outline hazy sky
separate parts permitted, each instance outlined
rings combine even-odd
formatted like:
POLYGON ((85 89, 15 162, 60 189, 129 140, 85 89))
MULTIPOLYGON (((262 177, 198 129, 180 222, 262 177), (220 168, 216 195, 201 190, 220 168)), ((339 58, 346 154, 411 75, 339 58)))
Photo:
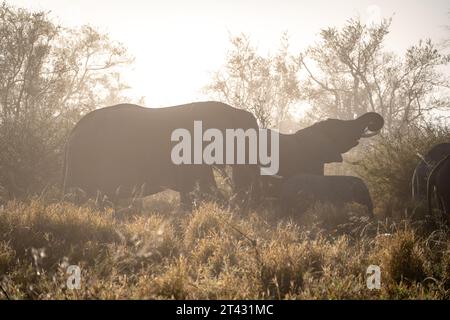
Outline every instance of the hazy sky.
POLYGON ((110 34, 111 38, 122 42, 136 59, 134 67, 126 73, 126 79, 134 89, 129 93, 138 96, 146 96, 147 106, 163 106, 204 99, 199 89, 209 82, 211 72, 218 69, 222 65, 226 51, 229 47, 229 35, 244 32, 250 35, 262 53, 276 50, 281 33, 285 30, 289 32, 293 52, 303 49, 316 41, 320 29, 329 26, 340 26, 350 17, 360 16, 363 21, 377 20, 381 17, 394 17, 390 34, 385 48, 401 53, 410 45, 422 38, 431 38, 436 41, 442 40, 449 32, 443 27, 450 24, 450 0, 344 0, 340 1, 310 0, 101 0, 10 0, 6 2, 19 6, 48 11, 61 24, 72 26, 83 24, 91 24, 110 34))

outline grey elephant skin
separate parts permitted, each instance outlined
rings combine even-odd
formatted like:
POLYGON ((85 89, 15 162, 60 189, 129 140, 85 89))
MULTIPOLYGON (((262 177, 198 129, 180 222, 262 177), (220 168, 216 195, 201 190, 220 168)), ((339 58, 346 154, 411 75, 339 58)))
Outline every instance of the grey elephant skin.
POLYGON ((309 175, 297 175, 285 180, 282 184, 280 193, 281 207, 284 213, 289 214, 301 214, 309 208, 313 204, 319 202, 332 204, 336 206, 341 206, 347 203, 357 203, 367 207, 369 216, 373 218, 373 206, 369 191, 364 181, 359 178, 351 176, 331 176, 309 175))
POLYGON ((448 222, 450 222, 450 159, 450 155, 447 155, 446 157, 436 164, 436 165, 432 170, 428 178, 427 187, 427 197, 429 214, 432 215, 433 203, 433 199, 437 199, 437 206, 444 214, 448 222))
MULTIPOLYGON (((289 178, 299 174, 324 175, 324 167, 326 163, 341 162, 343 161, 342 155, 358 145, 361 138, 366 138, 371 137, 379 133, 384 124, 384 120, 382 116, 377 113, 369 112, 353 120, 349 120, 329 119, 316 123, 309 127, 299 130, 293 134, 280 134, 279 147, 279 151, 280 163, 278 176, 282 178, 289 178)), ((272 196, 279 191, 284 180, 268 176, 261 180, 261 190, 265 197, 272 196)))
POLYGON ((287 177, 291 177, 298 174, 311 174, 324 175, 324 166, 326 163, 343 162, 342 154, 357 146, 361 138, 374 136, 381 130, 384 124, 383 118, 378 114, 373 112, 369 112, 353 120, 347 120, 329 119, 317 123, 309 127, 300 130, 293 134, 280 134, 280 163, 278 176, 287 177))
POLYGON ((427 183, 430 172, 437 163, 448 155, 450 155, 450 143, 442 143, 434 146, 426 153, 417 165, 414 171, 412 179, 412 196, 413 200, 418 201, 422 201, 426 200, 427 196, 427 183))
MULTIPOLYGON (((193 200, 190 194, 198 187, 202 192, 213 193, 217 189, 211 165, 199 164, 191 165, 187 164, 175 165, 171 159, 171 150, 178 142, 171 142, 171 135, 174 130, 182 128, 189 130, 193 139, 194 120, 202 121, 203 131, 212 128, 220 129, 224 135, 225 129, 258 129, 257 121, 251 113, 219 102, 199 102, 164 108, 147 108, 130 104, 121 104, 96 110, 83 117, 73 129, 66 144, 64 192, 74 188, 81 189, 90 196, 95 196, 99 191, 112 199, 129 197, 135 188, 140 188, 140 196, 147 196, 168 189, 180 192, 182 204, 190 208, 193 200)), ((258 165, 237 165, 233 167, 233 180, 238 193, 250 188, 259 173, 258 165)))

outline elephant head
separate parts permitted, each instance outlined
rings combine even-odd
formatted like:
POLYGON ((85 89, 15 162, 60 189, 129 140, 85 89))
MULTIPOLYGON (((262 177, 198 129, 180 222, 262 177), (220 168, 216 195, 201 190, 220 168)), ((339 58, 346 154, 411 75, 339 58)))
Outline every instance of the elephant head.
POLYGON ((317 123, 309 127, 302 129, 291 135, 285 135, 280 138, 280 176, 291 176, 295 174, 323 174, 324 163, 343 162, 342 154, 347 152, 354 147, 358 145, 360 139, 376 135, 384 125, 384 121, 382 116, 373 112, 369 112, 353 120, 347 120, 329 119, 317 123))
POLYGON ((331 152, 335 152, 338 157, 339 161, 343 161, 340 155, 347 152, 354 147, 358 145, 359 139, 371 137, 379 133, 384 124, 384 118, 377 113, 369 112, 353 120, 345 120, 329 119, 318 124, 320 128, 318 134, 323 136, 324 141, 328 140, 330 144, 329 148, 331 152))

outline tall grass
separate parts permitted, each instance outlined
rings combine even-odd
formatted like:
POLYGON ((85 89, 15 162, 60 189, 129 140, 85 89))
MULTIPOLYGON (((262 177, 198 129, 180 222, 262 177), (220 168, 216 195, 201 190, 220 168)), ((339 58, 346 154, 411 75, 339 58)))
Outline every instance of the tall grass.
MULTIPOLYGON (((86 206, 78 207, 68 203, 50 204, 40 200, 25 202, 9 202, 0 213, 0 273, 1 285, 9 298, 54 299, 238 299, 398 299, 411 298, 450 299, 450 243, 448 231, 444 229, 425 235, 407 221, 392 224, 367 222, 350 218, 318 225, 318 218, 329 215, 329 207, 317 206, 308 212, 302 220, 276 217, 270 212, 254 212, 244 217, 209 203, 204 204, 191 214, 174 211, 163 213, 154 208, 161 208, 161 199, 154 206, 150 200, 142 211, 119 218, 110 210, 99 212, 86 206), (381 290, 369 290, 366 286, 366 268, 372 264, 380 265, 382 274, 381 290), (66 287, 67 277, 66 270, 69 265, 81 266, 81 288, 71 290, 66 287), (363 223, 372 232, 361 232, 363 223)), ((341 210, 358 211, 357 206, 341 210)), ((0 298, 6 299, 6 295, 0 291, 0 298)))

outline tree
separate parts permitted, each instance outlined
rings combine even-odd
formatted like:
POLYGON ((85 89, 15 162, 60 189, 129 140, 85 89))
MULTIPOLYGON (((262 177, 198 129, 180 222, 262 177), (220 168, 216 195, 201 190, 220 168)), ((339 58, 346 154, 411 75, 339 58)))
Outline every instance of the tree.
POLYGON ((416 124, 430 115, 432 111, 448 108, 448 99, 439 97, 440 90, 450 85, 438 68, 448 63, 450 59, 438 51, 431 40, 421 41, 407 50, 405 56, 401 58, 392 53, 383 51, 383 43, 389 31, 391 20, 385 20, 379 25, 366 26, 358 20, 351 19, 341 30, 330 28, 322 30, 320 43, 299 56, 299 62, 306 74, 306 79, 302 86, 303 97, 311 106, 308 116, 313 121, 329 117, 346 118, 353 118, 369 111, 379 112, 385 119, 385 132, 390 133, 400 130, 411 124, 416 124))
POLYGON ((233 106, 247 110, 253 113, 257 119, 260 126, 266 128, 275 127, 279 128, 290 116, 290 108, 300 97, 297 75, 299 66, 289 53, 289 46, 287 34, 283 34, 280 47, 276 55, 264 57, 258 54, 256 48, 251 45, 249 37, 245 35, 236 36, 231 38, 232 49, 227 55, 223 69, 214 73, 212 83, 206 87, 206 91, 214 95, 219 99, 233 106))
POLYGON ((110 40, 107 35, 101 34, 88 25, 77 29, 70 29, 55 25, 44 12, 30 12, 26 10, 15 8, 3 3, 0 7, 0 102, 0 185, 7 190, 10 196, 19 196, 37 192, 46 185, 55 181, 59 176, 65 139, 69 131, 84 113, 111 102, 111 97, 119 99, 120 93, 126 87, 120 80, 120 67, 132 62, 123 46, 110 40))

